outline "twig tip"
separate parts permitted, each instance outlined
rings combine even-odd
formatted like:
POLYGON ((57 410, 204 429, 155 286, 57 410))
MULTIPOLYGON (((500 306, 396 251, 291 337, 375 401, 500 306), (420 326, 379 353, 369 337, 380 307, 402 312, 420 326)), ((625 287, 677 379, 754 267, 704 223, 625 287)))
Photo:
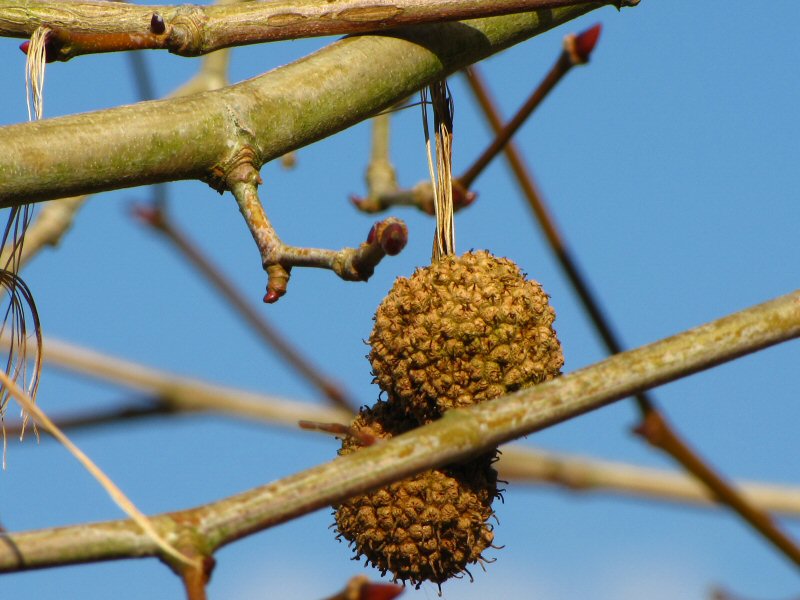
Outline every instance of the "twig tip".
POLYGON ((602 24, 598 23, 582 32, 575 37, 574 47, 575 53, 582 63, 588 62, 599 38, 602 28, 602 24))

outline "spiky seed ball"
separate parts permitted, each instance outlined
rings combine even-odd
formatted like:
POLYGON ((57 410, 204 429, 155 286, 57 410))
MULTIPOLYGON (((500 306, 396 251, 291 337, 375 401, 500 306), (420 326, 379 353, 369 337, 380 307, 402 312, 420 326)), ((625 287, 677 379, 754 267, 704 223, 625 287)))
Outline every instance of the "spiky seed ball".
MULTIPOLYGON (((424 580, 439 584, 464 572, 468 565, 483 560, 482 554, 493 542, 492 526, 486 522, 493 514, 490 503, 498 495, 496 470, 491 466, 496 454, 492 453, 460 465, 428 471, 373 492, 352 498, 334 508, 335 523, 339 536, 349 541, 358 559, 364 557, 384 574, 389 571, 396 581, 409 582, 418 587, 424 580)), ((372 408, 364 408, 351 426, 356 432, 385 439, 409 429, 417 424, 399 412, 396 404, 380 401, 372 408)), ((340 455, 356 452, 360 447, 356 436, 344 439, 340 455)))
POLYGON ((459 257, 446 256, 428 267, 418 269, 410 278, 399 278, 378 309, 370 340, 371 350, 369 355, 375 379, 382 389, 398 400, 422 423, 438 418, 447 409, 467 406, 551 379, 559 374, 564 362, 561 347, 553 327, 555 313, 540 285, 532 280, 527 280, 511 260, 496 257, 485 251, 467 253, 459 257))

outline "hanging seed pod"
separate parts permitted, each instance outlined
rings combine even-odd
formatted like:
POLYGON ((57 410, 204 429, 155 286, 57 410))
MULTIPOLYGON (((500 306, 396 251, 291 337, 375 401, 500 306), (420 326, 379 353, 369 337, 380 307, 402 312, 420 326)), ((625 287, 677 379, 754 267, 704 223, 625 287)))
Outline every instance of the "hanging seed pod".
POLYGON ((563 365, 563 354, 553 326, 555 313, 540 285, 535 281, 527 280, 511 260, 495 257, 484 250, 457 256, 445 256, 428 267, 418 269, 410 278, 399 278, 377 310, 374 328, 369 340, 371 348, 369 355, 376 383, 421 423, 436 419, 447 409, 467 406, 555 378, 563 365))
MULTIPOLYGON (((485 561, 482 554, 493 542, 492 525, 486 522, 494 514, 490 504, 498 496, 496 472, 492 466, 496 455, 492 453, 462 464, 425 472, 367 494, 360 495, 334 507, 335 524, 339 537, 348 540, 355 552, 355 558, 363 557, 384 574, 390 571, 395 581, 409 582, 417 587, 425 580, 440 584, 467 571, 467 565, 485 561)), ((353 430, 384 439, 397 435, 415 426, 415 422, 397 408, 396 404, 380 401, 374 407, 363 409, 352 425, 353 430)), ((358 436, 344 438, 340 456, 360 450, 358 436)))

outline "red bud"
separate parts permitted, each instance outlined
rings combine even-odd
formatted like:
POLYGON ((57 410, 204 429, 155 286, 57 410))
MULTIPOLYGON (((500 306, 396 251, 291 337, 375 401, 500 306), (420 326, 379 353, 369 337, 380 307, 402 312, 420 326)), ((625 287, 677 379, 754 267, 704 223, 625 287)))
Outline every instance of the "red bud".
MULTIPOLYGON (((45 40, 45 62, 48 63, 54 62, 58 57, 58 52, 62 44, 55 44, 49 32, 45 40)), ((28 40, 20 44, 19 48, 23 53, 27 55, 30 47, 30 41, 28 40)))
POLYGON ((392 600, 402 594, 404 589, 401 585, 391 584, 367 583, 360 590, 359 600, 392 600))
POLYGON ((278 292, 274 290, 268 290, 262 301, 265 303, 270 304, 277 302, 283 294, 278 292))
POLYGON ((154 206, 147 206, 136 204, 131 207, 131 212, 134 217, 137 218, 145 224, 157 228, 163 228, 165 224, 164 219, 164 215, 161 210, 160 210, 154 206))
POLYGON ((370 230, 367 237, 366 241, 368 244, 372 244, 375 242, 376 230, 376 225, 373 225, 370 230))
POLYGON ((405 246, 407 242, 407 232, 405 228, 398 223, 391 223, 383 230, 380 241, 381 246, 385 253, 390 256, 397 255, 405 246))
POLYGON ((580 59, 584 62, 588 62, 591 54, 597 43, 602 27, 600 23, 599 23, 577 35, 575 39, 575 52, 580 59))

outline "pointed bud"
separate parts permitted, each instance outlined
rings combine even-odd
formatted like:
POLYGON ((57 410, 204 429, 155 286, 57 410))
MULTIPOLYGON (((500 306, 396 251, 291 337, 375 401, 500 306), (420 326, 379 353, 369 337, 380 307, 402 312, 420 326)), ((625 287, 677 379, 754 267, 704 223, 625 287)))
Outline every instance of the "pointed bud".
MULTIPOLYGON (((60 50, 61 44, 54 43, 51 34, 53 32, 48 32, 45 41, 45 62, 48 63, 54 62, 58 57, 58 51, 60 50)), ((30 41, 28 40, 19 45, 19 49, 25 54, 27 55, 30 47, 30 41)))
POLYGON ((151 17, 150 24, 150 31, 154 34, 159 35, 164 33, 166 29, 165 23, 162 17, 157 13, 153 13, 151 17))
POLYGON ((392 600, 402 594, 404 589, 401 585, 395 584, 371 583, 367 583, 360 590, 359 600, 392 600))
POLYGON ((372 244, 375 242, 376 232, 376 225, 373 225, 370 230, 367 237, 366 241, 368 244, 372 244))
POLYGON ((577 35, 575 39, 574 46, 575 53, 582 63, 585 63, 589 61, 591 54, 597 43, 602 27, 600 23, 599 23, 577 35))

